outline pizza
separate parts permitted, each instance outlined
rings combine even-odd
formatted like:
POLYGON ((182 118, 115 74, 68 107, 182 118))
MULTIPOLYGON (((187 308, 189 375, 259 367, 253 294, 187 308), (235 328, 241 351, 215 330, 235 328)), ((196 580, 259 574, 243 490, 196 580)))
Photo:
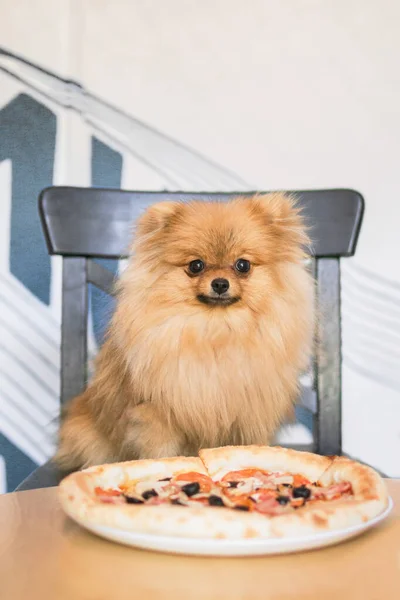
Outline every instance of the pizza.
POLYGON ((329 457, 273 446, 227 446, 201 450, 198 457, 179 457, 156 460, 141 460, 97 466, 67 476, 59 485, 60 501, 67 514, 84 526, 101 525, 140 533, 214 539, 283 538, 300 536, 339 529, 369 521, 383 511, 388 505, 388 497, 385 483, 378 473, 369 467, 345 457, 329 457))

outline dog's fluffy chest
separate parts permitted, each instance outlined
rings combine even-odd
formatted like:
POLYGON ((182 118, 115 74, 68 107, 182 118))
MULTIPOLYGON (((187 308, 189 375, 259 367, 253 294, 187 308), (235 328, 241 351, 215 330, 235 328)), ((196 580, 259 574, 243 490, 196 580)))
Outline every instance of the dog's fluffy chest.
POLYGON ((142 397, 158 405, 167 414, 171 415, 185 431, 189 430, 208 443, 220 438, 223 431, 227 434, 234 428, 242 429, 241 422, 246 421, 247 431, 264 430, 268 404, 273 405, 278 392, 279 384, 274 373, 271 357, 260 335, 255 334, 251 339, 245 332, 236 331, 228 327, 218 329, 193 327, 170 328, 164 327, 146 336, 132 358, 132 365, 135 385, 142 397))
POLYGON ((148 332, 134 349, 132 364, 135 375, 134 379, 144 383, 147 379, 156 394, 157 387, 160 393, 167 390, 174 396, 181 390, 185 390, 185 395, 196 392, 199 397, 204 392, 208 394, 213 393, 210 389, 214 385, 215 393, 245 384, 258 378, 260 371, 265 370, 268 359, 268 349, 263 345, 261 337, 257 332, 251 337, 247 332, 233 329, 224 322, 217 327, 214 322, 188 325, 177 323, 167 324, 148 332))

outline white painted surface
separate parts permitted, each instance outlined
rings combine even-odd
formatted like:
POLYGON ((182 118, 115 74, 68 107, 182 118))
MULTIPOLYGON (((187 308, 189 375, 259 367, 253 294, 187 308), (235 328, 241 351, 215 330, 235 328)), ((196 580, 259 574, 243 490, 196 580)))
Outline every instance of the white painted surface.
MULTIPOLYGON (((356 258, 343 262, 343 353, 343 429, 345 450, 397 477, 400 471, 400 385, 399 381, 400 283, 399 251, 400 187, 397 165, 400 148, 400 80, 399 76, 400 38, 398 31, 400 4, 394 0, 284 0, 280 2, 225 0, 142 2, 79 0, 24 0, 16 4, 8 1, 0 22, 0 36, 5 47, 56 72, 79 80, 90 92, 233 171, 252 188, 307 189, 321 187, 350 187, 359 190, 366 199, 366 214, 356 258)), ((161 141, 144 128, 127 130, 123 121, 102 114, 100 120, 91 115, 92 123, 109 121, 101 135, 124 154, 123 185, 128 188, 159 189, 173 184, 133 156, 133 150, 153 159, 188 189, 219 188, 217 172, 161 141)), ((89 184, 89 149, 90 129, 78 114, 67 110, 63 112, 56 167, 56 183, 89 184)), ((0 105, 5 104, 22 86, 1 74, 0 105)), ((51 313, 59 319, 60 268, 54 263, 51 313)), ((7 165, 0 165, 0 188, 3 192, 10 173, 7 165)), ((7 191, 1 196, 0 215, 7 214, 9 198, 7 191)), ((221 182, 221 188, 229 186, 229 177, 221 182)))

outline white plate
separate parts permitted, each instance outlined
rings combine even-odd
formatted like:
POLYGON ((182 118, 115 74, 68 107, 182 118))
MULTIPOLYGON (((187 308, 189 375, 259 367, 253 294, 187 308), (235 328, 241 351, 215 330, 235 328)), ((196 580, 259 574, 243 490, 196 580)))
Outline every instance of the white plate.
POLYGON ((252 540, 220 540, 166 536, 150 534, 137 533, 99 525, 88 525, 78 521, 83 527, 100 536, 119 543, 148 550, 152 550, 177 554, 211 556, 252 556, 298 552, 332 545, 359 535, 387 518, 393 507, 393 501, 389 497, 388 506, 380 515, 365 523, 339 530, 300 537, 280 539, 252 540))

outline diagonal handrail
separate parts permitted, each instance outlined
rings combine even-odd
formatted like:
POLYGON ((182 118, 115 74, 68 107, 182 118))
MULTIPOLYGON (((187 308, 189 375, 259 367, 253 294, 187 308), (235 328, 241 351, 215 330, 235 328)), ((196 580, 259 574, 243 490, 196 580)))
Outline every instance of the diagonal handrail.
POLYGON ((29 87, 56 104, 75 111, 82 115, 83 119, 113 142, 159 174, 168 183, 169 189, 186 189, 190 191, 241 190, 249 190, 253 187, 236 174, 138 119, 109 104, 88 91, 80 84, 74 81, 62 78, 53 72, 44 69, 20 56, 0 47, 0 70, 29 87))

